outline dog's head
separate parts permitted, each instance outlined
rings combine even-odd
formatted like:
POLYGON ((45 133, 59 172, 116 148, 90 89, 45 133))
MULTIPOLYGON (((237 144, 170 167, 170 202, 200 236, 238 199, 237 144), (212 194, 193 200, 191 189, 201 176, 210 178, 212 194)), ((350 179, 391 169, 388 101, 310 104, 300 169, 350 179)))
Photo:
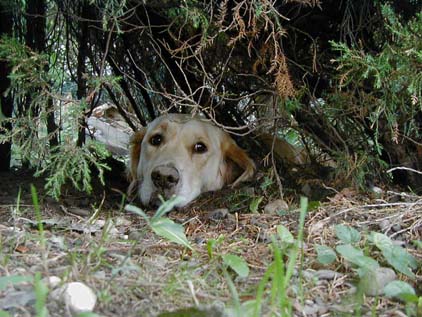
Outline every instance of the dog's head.
POLYGON ((157 118, 142 130, 135 133, 131 140, 129 177, 131 182, 129 192, 136 190, 141 200, 144 205, 160 203, 157 196, 161 195, 166 198, 176 195, 183 199, 178 207, 185 206, 203 192, 212 191, 220 189, 226 184, 236 185, 241 182, 251 178, 255 170, 255 166, 253 162, 245 152, 237 146, 233 139, 225 132, 209 122, 186 115, 178 114, 169 114, 157 118))

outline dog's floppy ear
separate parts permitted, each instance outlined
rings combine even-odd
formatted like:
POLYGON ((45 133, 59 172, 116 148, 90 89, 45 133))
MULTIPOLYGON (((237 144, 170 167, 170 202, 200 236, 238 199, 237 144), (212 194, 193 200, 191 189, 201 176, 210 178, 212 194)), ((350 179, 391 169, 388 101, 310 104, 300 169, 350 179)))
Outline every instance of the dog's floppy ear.
POLYGON ((130 185, 128 191, 129 194, 132 193, 137 183, 137 170, 139 163, 141 151, 141 144, 144 137, 146 133, 146 127, 133 134, 130 140, 129 145, 129 159, 128 180, 130 181, 130 185))
POLYGON ((244 150, 239 147, 235 142, 228 134, 224 133, 224 135, 221 146, 223 155, 226 162, 226 169, 224 177, 225 184, 231 184, 233 188, 241 182, 249 180, 253 175, 256 168, 254 163, 244 150), (241 173, 236 173, 239 168, 241 169, 241 173), (235 177, 240 174, 241 176, 235 177))

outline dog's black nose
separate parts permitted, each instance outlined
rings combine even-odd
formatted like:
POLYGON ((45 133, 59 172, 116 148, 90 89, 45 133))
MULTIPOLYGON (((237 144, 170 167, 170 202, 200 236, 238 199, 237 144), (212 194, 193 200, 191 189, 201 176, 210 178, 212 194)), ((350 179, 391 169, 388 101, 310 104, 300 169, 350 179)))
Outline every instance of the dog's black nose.
POLYGON ((179 173, 175 167, 166 165, 162 165, 162 166, 155 167, 152 172, 151 175, 152 180, 155 186, 160 189, 170 189, 176 186, 179 181, 179 173))

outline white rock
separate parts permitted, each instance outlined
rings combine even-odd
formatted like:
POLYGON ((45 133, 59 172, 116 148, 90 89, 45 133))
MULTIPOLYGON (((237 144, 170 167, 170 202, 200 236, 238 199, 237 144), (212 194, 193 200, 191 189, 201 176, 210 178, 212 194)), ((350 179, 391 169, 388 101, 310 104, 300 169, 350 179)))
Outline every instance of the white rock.
POLYGON ((372 186, 371 191, 376 194, 379 195, 381 195, 383 193, 383 189, 380 189, 382 188, 376 186, 372 186))
POLYGON ((72 282, 64 285, 64 290, 62 294, 61 298, 64 302, 72 311, 76 313, 89 312, 93 311, 94 307, 95 307, 97 298, 95 294, 91 288, 80 282, 72 282))
POLYGON ((276 214, 281 211, 287 211, 289 208, 288 204, 283 200, 282 199, 278 199, 269 203, 265 206, 264 211, 267 214, 276 214))
POLYGON ((49 288, 53 289, 57 287, 62 281, 60 277, 54 276, 50 276, 42 279, 42 280, 49 288))

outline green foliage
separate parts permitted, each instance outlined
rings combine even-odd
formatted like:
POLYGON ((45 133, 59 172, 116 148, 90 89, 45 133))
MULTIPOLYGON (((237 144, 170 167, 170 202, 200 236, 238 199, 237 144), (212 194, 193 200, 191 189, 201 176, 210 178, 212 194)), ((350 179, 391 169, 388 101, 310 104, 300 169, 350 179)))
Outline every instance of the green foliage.
POLYGON ((197 29, 201 28, 203 31, 203 35, 205 35, 206 31, 209 26, 208 16, 206 12, 202 9, 201 2, 193 1, 185 1, 182 6, 170 8, 167 13, 170 18, 174 20, 179 27, 187 24, 193 28, 193 29, 197 29))
POLYGON ((131 205, 126 205, 125 210, 136 214, 142 217, 146 221, 148 226, 158 235, 165 238, 170 241, 178 244, 182 245, 187 248, 193 250, 193 249, 186 237, 184 233, 184 229, 182 225, 176 223, 170 219, 164 217, 166 213, 172 210, 176 205, 182 201, 180 197, 173 196, 171 199, 162 202, 160 206, 152 217, 150 217, 141 209, 135 206, 131 205))
MULTIPOLYGON (((392 139, 397 138, 397 131, 409 137, 420 138, 420 132, 415 115, 422 105, 422 74, 420 70, 422 66, 422 46, 419 32, 422 28, 422 13, 417 14, 415 18, 405 24, 401 24, 389 5, 384 5, 382 11, 386 21, 386 27, 389 32, 389 41, 385 43, 378 54, 366 53, 357 48, 351 48, 342 43, 332 43, 333 48, 341 53, 341 57, 336 60, 338 67, 342 74, 340 83, 343 87, 347 86, 357 88, 365 99, 361 101, 366 102, 372 97, 372 102, 362 105, 377 136, 379 135, 379 123, 386 121, 392 139), (365 93, 370 85, 370 92, 365 93)), ((377 150, 380 151, 380 144, 376 143, 377 150)))
POLYGON ((44 230, 42 219, 41 211, 40 209, 38 197, 35 186, 31 184, 31 194, 34 207, 35 218, 37 222, 39 234, 40 236, 40 243, 41 247, 45 252, 46 242, 44 230))
POLYGON ((101 145, 97 143, 92 143, 90 147, 77 147, 67 144, 59 145, 52 154, 50 153, 49 163, 47 164, 36 173, 37 176, 47 173, 47 179, 46 188, 56 200, 60 195, 62 187, 70 180, 74 187, 79 190, 84 192, 91 193, 92 189, 91 179, 92 169, 96 169, 99 174, 99 178, 102 184, 104 184, 103 176, 104 170, 110 169, 107 165, 101 162, 109 155, 101 145))
POLYGON ((399 272, 404 274, 413 279, 415 278, 415 274, 410 270, 418 268, 418 265, 416 259, 402 247, 394 244, 392 240, 384 234, 373 232, 371 238, 371 239, 374 244, 382 253, 384 257, 387 261, 393 268, 399 272))
POLYGON ((336 250, 344 259, 358 267, 360 271, 359 270, 361 277, 366 271, 375 269, 380 266, 378 262, 374 259, 368 256, 364 255, 363 251, 359 248, 357 248, 349 244, 344 245, 337 245, 336 250))
POLYGON ((35 306, 36 316, 39 317, 46 317, 49 315, 48 312, 46 305, 47 298, 48 294, 48 289, 46 285, 42 282, 41 277, 41 275, 38 271, 35 275, 34 280, 34 288, 36 300, 35 301, 35 306))
POLYGON ((240 277, 245 278, 249 275, 249 268, 245 260, 242 258, 236 255, 232 254, 223 254, 222 257, 223 263, 229 267, 239 275, 240 277))
POLYGON ((399 298, 405 294, 414 295, 415 295, 415 292, 412 286, 411 287, 408 283, 401 281, 391 281, 385 288, 385 294, 390 297, 395 297, 399 298))
POLYGON ((249 209, 251 213, 257 213, 258 211, 259 206, 262 201, 264 197, 262 196, 258 196, 253 198, 249 206, 249 209))
MULTIPOLYGON (((418 115, 422 106, 422 42, 420 36, 422 28, 422 13, 418 13, 415 17, 403 23, 389 5, 382 5, 382 12, 385 22, 384 27, 379 30, 379 34, 374 34, 374 38, 379 37, 377 50, 365 51, 363 47, 349 46, 344 43, 331 42, 333 50, 340 55, 335 61, 339 75, 337 84, 340 89, 333 94, 326 96, 326 105, 322 106, 328 122, 332 122, 347 140, 346 151, 342 150, 335 154, 339 167, 348 177, 352 176, 356 184, 361 185, 369 175, 382 177, 383 171, 388 165, 380 158, 382 154, 387 152, 392 160, 402 160, 399 156, 400 151, 412 151, 415 142, 420 142, 422 135, 418 115), (350 152, 354 152, 354 157, 350 157, 350 152)), ((406 162, 394 162, 399 165, 406 162)))
POLYGON ((22 283, 28 282, 32 282, 33 281, 33 277, 31 276, 13 275, 9 275, 11 276, 6 276, 0 277, 0 291, 4 291, 7 287, 16 285, 22 283))
MULTIPOLYGON (((367 237, 367 241, 371 243, 365 248, 367 252, 366 255, 360 246, 361 240, 361 234, 355 229, 351 227, 343 225, 335 225, 336 237, 343 243, 336 247, 337 253, 356 268, 360 278, 360 285, 372 282, 367 280, 367 276, 374 276, 368 273, 375 272, 380 266, 379 261, 385 260, 393 269, 415 280, 415 275, 411 269, 417 269, 419 265, 417 261, 406 249, 394 244, 392 240, 384 234, 376 232, 371 232, 367 237), (381 251, 382 257, 377 260, 367 255, 373 253, 371 247, 374 247, 381 251)), ((411 311, 416 304, 417 310, 422 310, 422 301, 421 297, 416 296, 412 286, 402 281, 394 280, 385 286, 384 290, 385 296, 397 298, 405 302, 411 311)), ((336 252, 331 248, 327 246, 315 245, 317 253, 317 258, 320 263, 325 265, 332 264, 336 258, 336 252)))
POLYGON ((274 256, 273 262, 269 265, 258 286, 255 301, 251 304, 254 312, 249 315, 254 316, 260 316, 262 305, 265 299, 265 289, 268 283, 270 283, 269 288, 270 295, 267 304, 274 308, 275 311, 279 311, 283 317, 292 315, 292 304, 286 292, 291 280, 293 273, 303 241, 303 231, 305 218, 308 206, 308 200, 302 196, 301 201, 297 240, 293 239, 291 233, 283 226, 278 226, 277 231, 278 235, 272 238, 272 249, 274 256), (288 256, 287 264, 284 262, 283 258, 284 254, 288 256))
POLYGON ((315 245, 315 249, 317 253, 317 258, 318 262, 324 265, 327 265, 332 263, 336 260, 337 256, 334 250, 331 248, 327 246, 321 245, 315 245))
MULTIPOLYGON (((104 185, 103 174, 108 167, 102 161, 110 155, 101 144, 92 142, 80 147, 75 146, 78 131, 84 118, 87 105, 84 101, 63 100, 63 96, 53 93, 61 83, 63 74, 61 70, 50 65, 50 59, 48 55, 34 52, 14 38, 2 37, 0 41, 0 58, 6 60, 12 68, 9 77, 11 81, 10 89, 5 93, 12 94, 17 105, 13 118, 2 118, 2 123, 9 123, 13 126, 13 130, 6 130, 4 125, 0 125, 0 143, 11 142, 14 146, 16 155, 20 157, 21 161, 36 169, 35 176, 47 176, 46 190, 49 194, 58 200, 63 185, 70 182, 77 189, 88 193, 92 191, 92 172, 98 173, 100 182, 104 185), (56 122, 58 130, 47 133, 47 120, 52 114, 56 115, 56 122), (49 143, 53 137, 59 137, 59 145, 52 148, 49 143)), ((98 91, 105 85, 112 87, 118 86, 119 77, 104 76, 100 78, 88 78, 88 83, 93 92, 98 91)))
POLYGON ((359 242, 361 237, 359 232, 355 229, 351 227, 343 225, 336 225, 335 227, 335 231, 337 238, 346 244, 356 243, 359 242))
MULTIPOLYGON (((337 238, 343 243, 336 247, 336 251, 346 260, 359 268, 361 275, 365 273, 366 270, 372 270, 380 266, 378 261, 364 254, 363 250, 360 248, 355 246, 361 241, 361 235, 357 230, 351 227, 343 225, 336 225, 335 228, 337 238)), ((368 239, 373 245, 381 251, 384 258, 395 270, 406 275, 411 278, 415 279, 415 274, 411 271, 419 266, 417 261, 406 249, 394 244, 392 240, 384 234, 376 232, 371 232, 368 239)), ((330 264, 335 254, 331 247, 316 245, 318 256, 318 260, 323 264, 330 264)))
POLYGON ((211 239, 207 240, 207 253, 210 259, 213 259, 215 255, 215 249, 220 245, 221 245, 224 240, 224 235, 220 235, 217 239, 211 239))

